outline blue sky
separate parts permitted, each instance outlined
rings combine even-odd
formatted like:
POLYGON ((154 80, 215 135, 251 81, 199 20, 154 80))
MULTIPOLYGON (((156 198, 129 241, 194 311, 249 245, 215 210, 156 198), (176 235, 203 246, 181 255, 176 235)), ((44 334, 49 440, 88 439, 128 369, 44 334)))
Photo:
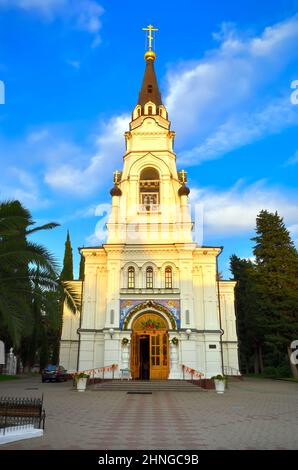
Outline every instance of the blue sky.
POLYGON ((59 221, 62 227, 37 237, 62 261, 67 228, 70 232, 76 265, 79 261, 77 247, 97 244, 95 233, 102 209, 101 204, 108 203, 113 171, 121 168, 124 149, 123 133, 127 129, 131 111, 136 102, 144 70, 144 35, 142 28, 151 22, 159 28, 156 44, 156 69, 163 97, 176 134, 175 147, 178 167, 188 171, 192 202, 204 205, 204 245, 224 245, 224 251, 220 258, 220 269, 229 277, 228 260, 232 252, 243 257, 251 257, 251 243, 256 215, 261 209, 276 210, 282 215, 296 243, 298 239, 298 106, 291 102, 291 83, 298 79, 298 0, 199 1, 195 0, 150 2, 150 9, 141 1, 51 0, 0 0, 0 79, 5 85, 5 104, 0 106, 0 199, 19 198, 32 212, 36 222, 59 221))

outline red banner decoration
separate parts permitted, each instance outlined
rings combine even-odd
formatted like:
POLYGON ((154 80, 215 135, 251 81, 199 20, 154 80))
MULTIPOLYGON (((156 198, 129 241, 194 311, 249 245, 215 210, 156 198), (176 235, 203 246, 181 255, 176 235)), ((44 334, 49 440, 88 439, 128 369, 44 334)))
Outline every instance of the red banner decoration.
POLYGON ((107 366, 99 368, 96 368, 88 370, 78 371, 72 374, 68 374, 71 375, 73 377, 78 374, 84 373, 90 376, 93 375, 93 376, 98 373, 111 372, 119 367, 118 366, 117 364, 112 364, 111 366, 107 366))
POLYGON ((204 373, 197 371, 184 365, 183 364, 182 368, 185 372, 189 373, 193 376, 195 377, 202 378, 204 375, 204 373))

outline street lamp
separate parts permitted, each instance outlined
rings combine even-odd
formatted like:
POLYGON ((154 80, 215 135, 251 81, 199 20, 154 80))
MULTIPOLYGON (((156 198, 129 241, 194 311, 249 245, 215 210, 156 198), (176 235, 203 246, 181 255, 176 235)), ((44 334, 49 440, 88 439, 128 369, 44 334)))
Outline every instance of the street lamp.
POLYGON ((191 333, 191 329, 188 329, 186 330, 187 338, 189 340, 191 333))

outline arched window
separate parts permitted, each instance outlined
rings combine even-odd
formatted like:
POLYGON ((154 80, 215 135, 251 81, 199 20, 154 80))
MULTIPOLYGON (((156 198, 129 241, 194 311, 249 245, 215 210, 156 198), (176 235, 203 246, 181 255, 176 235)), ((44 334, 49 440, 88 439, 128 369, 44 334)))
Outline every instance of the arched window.
POLYGON ((170 289, 172 289, 173 284, 173 280, 172 269, 171 267, 166 267, 165 272, 165 288, 170 289))
POLYGON ((152 85, 148 85, 147 89, 148 93, 152 93, 153 89, 152 85))
POLYGON ((138 113, 138 117, 142 116, 141 115, 141 110, 142 109, 138 108, 137 113, 138 113))
POLYGON ((146 288, 151 289, 153 288, 153 268, 151 267, 147 267, 146 272, 146 288))
POLYGON ((159 204, 159 189, 160 185, 159 180, 159 172, 154 168, 148 167, 143 169, 140 175, 140 197, 141 211, 152 212, 158 210, 159 204))
POLYGON ((152 115, 153 108, 151 107, 153 106, 149 106, 148 109, 148 115, 152 115))
POLYGON ((129 267, 128 270, 128 288, 135 288, 135 268, 133 267, 129 267))

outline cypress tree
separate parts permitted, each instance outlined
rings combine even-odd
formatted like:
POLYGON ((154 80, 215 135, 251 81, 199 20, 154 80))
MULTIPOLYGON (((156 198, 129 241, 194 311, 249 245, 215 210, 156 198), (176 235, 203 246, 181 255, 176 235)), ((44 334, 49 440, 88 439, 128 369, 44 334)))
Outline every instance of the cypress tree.
POLYGON ((262 347, 264 339, 263 337, 262 322, 258 311, 258 307, 256 291, 256 285, 255 266, 250 260, 238 258, 235 254, 230 257, 230 268, 234 278, 237 282, 235 293, 235 302, 236 322, 239 345, 239 349, 240 369, 246 373, 253 371, 257 373, 261 372, 263 367, 262 358, 262 347))
POLYGON ((84 278, 85 263, 85 259, 83 255, 81 254, 80 264, 79 271, 79 280, 82 280, 83 282, 84 278))
POLYGON ((256 261, 256 288, 258 296, 258 315, 262 323, 263 332, 266 351, 265 359, 267 364, 276 367, 286 363, 288 348, 293 340, 297 339, 298 329, 298 253, 282 219, 277 212, 273 213, 264 210, 257 216, 256 225, 256 235, 252 240, 256 243, 253 251, 256 261))
POLYGON ((69 230, 67 232, 67 238, 65 244, 65 250, 63 264, 63 268, 61 272, 60 279, 60 280, 65 281, 73 280, 73 257, 71 243, 70 239, 69 230))
MULTIPOLYGON (((63 264, 63 268, 60 275, 60 281, 69 281, 73 280, 73 256, 70 238, 69 229, 67 232, 67 236, 65 244, 65 248, 63 264)), ((59 327, 56 334, 54 336, 52 343, 52 364, 58 364, 59 362, 60 345, 60 341, 62 333, 63 321, 63 308, 65 299, 65 295, 63 294, 60 299, 59 312, 59 327)))

